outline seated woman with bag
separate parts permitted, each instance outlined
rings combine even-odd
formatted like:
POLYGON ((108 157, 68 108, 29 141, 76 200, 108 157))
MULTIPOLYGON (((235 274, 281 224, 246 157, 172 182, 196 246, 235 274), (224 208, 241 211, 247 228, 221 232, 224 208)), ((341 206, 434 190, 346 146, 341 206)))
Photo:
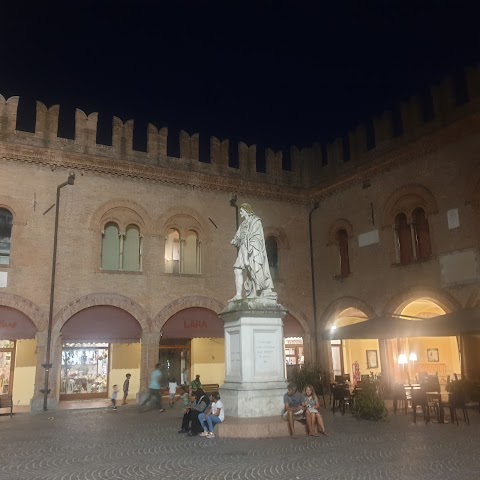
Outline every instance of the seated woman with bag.
POLYGON ((200 413, 204 412, 210 404, 210 401, 208 397, 200 387, 195 393, 195 400, 190 408, 185 410, 182 422, 182 427, 180 432, 187 432, 190 430, 189 436, 194 436, 203 431, 203 429, 199 421, 198 416, 200 413))

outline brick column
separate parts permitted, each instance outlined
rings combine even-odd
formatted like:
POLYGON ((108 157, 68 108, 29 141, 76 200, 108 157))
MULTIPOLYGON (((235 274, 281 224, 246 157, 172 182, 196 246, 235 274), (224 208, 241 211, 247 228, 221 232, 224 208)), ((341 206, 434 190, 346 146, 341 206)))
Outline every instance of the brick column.
POLYGON ((140 394, 145 391, 148 387, 150 373, 158 362, 159 358, 159 350, 160 332, 155 332, 153 333, 143 333, 141 339, 141 359, 140 382, 140 394))

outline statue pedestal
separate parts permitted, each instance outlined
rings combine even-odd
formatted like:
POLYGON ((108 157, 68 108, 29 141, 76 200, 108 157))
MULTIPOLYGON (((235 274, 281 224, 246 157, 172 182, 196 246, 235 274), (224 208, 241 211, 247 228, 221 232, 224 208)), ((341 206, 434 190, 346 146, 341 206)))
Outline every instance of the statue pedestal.
POLYGON ((224 406, 226 416, 241 418, 279 416, 283 407, 283 396, 286 392, 286 387, 283 338, 283 319, 287 311, 273 300, 257 298, 230 302, 225 310, 219 314, 225 325, 225 367, 226 371, 225 382, 219 390, 224 406))

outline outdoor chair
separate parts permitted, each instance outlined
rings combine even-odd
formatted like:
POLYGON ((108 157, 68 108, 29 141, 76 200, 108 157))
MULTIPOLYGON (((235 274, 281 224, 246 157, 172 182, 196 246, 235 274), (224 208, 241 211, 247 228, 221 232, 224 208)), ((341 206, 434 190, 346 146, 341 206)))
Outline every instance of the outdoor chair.
POLYGON ((452 423, 456 422, 457 426, 459 425, 457 411, 457 409, 462 409, 463 416, 465 423, 469 425, 469 419, 468 412, 466 406, 466 402, 464 393, 456 393, 454 394, 450 394, 448 402, 442 404, 442 409, 448 408, 450 413, 450 420, 452 423))
POLYGON ((416 423, 417 410, 419 406, 422 410, 424 420, 427 425, 430 421, 428 405, 427 396, 423 389, 412 389, 411 394, 412 394, 412 398, 411 402, 413 411, 414 423, 416 423))

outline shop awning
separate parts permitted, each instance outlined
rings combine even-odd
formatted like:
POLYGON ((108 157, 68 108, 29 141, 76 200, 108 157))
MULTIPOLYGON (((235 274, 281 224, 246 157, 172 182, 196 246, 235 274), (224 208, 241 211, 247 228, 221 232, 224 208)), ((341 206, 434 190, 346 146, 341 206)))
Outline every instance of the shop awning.
POLYGON ((386 316, 378 317, 355 324, 328 330, 323 332, 322 337, 327 340, 400 338, 415 337, 429 337, 454 336, 472 333, 480 333, 480 308, 463 310, 447 314, 425 319, 408 319, 392 316, 386 316))
POLYGON ((35 339, 36 329, 34 324, 30 319, 30 318, 23 313, 10 307, 0 306, 0 339, 5 340, 35 339))
POLYGON ((111 306, 95 306, 83 310, 75 314, 66 322, 61 331, 63 342, 89 342, 122 343, 134 343, 140 340, 142 332, 141 326, 135 318, 127 312, 119 308, 111 306))
POLYGON ((170 318, 162 328, 162 338, 168 339, 173 338, 185 338, 189 339, 196 338, 224 338, 224 323, 215 312, 205 308, 197 307, 193 307, 179 311, 170 318))

